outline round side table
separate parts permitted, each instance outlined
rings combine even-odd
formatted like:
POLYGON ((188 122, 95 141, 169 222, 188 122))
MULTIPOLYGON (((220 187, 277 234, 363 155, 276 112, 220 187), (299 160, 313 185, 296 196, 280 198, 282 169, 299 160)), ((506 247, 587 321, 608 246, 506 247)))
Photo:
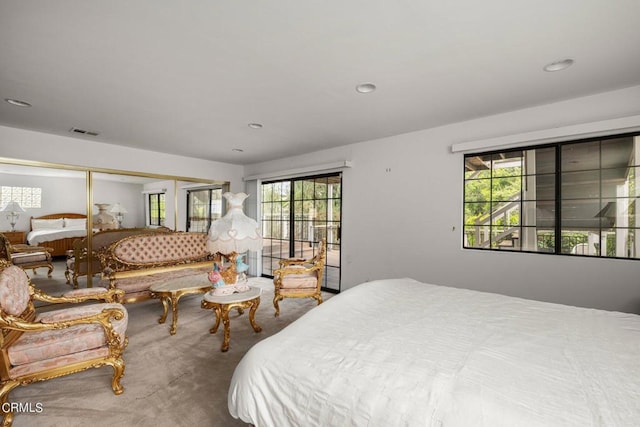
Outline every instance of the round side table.
POLYGON ((229 295, 219 296, 213 295, 212 291, 206 293, 203 298, 201 305, 202 309, 213 309, 216 316, 216 324, 209 330, 212 334, 217 332, 221 318, 224 326, 224 337, 221 351, 226 352, 229 348, 230 334, 229 315, 229 311, 235 308, 242 314, 244 309, 249 308, 249 321, 255 332, 259 332, 263 329, 255 323, 255 313, 260 303, 261 288, 255 287, 249 287, 248 291, 236 293, 229 295))

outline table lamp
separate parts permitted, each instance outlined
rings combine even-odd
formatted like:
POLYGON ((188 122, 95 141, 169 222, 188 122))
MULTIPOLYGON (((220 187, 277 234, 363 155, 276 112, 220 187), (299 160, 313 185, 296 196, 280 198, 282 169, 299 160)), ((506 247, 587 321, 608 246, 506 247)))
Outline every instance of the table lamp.
POLYGON ((249 196, 245 193, 233 193, 227 192, 223 194, 229 205, 227 213, 221 218, 213 222, 209 230, 207 245, 210 252, 216 255, 217 259, 221 261, 223 257, 229 260, 230 264, 225 270, 220 269, 220 273, 224 279, 225 284, 236 284, 238 275, 237 260, 237 255, 252 250, 258 251, 262 249, 262 238, 260 234, 258 223, 253 219, 246 216, 243 211, 243 202, 249 196))
POLYGON ((19 218, 19 213, 26 212, 20 205, 19 202, 11 201, 1 210, 7 213, 6 217, 9 222, 11 226, 11 232, 15 231, 15 225, 19 218))
POLYGON ((111 213, 115 214, 115 217, 118 223, 118 228, 122 228, 122 224, 124 216, 124 214, 129 212, 118 202, 114 204, 114 205, 110 210, 111 213))

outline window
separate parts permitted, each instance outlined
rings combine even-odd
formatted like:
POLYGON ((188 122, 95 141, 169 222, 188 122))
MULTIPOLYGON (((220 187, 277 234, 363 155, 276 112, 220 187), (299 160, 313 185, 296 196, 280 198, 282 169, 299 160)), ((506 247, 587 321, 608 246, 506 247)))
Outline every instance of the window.
POLYGON ((340 291, 341 215, 341 173, 327 175, 289 179, 263 183, 261 187, 262 194, 261 219, 263 242, 262 261, 263 275, 272 276, 274 270, 278 268, 280 259, 293 257, 308 259, 313 257, 317 252, 318 243, 325 238, 327 242, 327 254, 322 288, 329 291, 340 291))
POLYGON ((220 218, 222 213, 222 189, 218 188, 191 190, 187 191, 187 207, 188 217, 186 230, 192 232, 208 232, 212 222, 220 218))
POLYGON ((148 195, 149 211, 149 225, 156 226, 164 226, 165 222, 165 193, 153 193, 148 195))
POLYGON ((0 206, 4 206, 13 201, 18 202, 22 208, 41 208, 42 189, 38 187, 19 187, 1 186, 1 201, 0 206))
POLYGON ((501 151, 465 155, 464 188, 464 248, 535 252, 617 258, 640 259, 640 230, 636 220, 636 201, 640 195, 638 168, 640 164, 640 133, 580 141, 576 141, 501 151))

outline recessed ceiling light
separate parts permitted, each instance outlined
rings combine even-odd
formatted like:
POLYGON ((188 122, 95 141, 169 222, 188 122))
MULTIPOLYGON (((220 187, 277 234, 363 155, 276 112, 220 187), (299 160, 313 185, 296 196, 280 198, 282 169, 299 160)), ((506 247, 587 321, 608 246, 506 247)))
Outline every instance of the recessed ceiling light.
POLYGON ((259 129, 263 127, 263 125, 259 123, 249 123, 248 126, 249 127, 253 129, 259 129))
POLYGON ((548 72, 553 72, 563 70, 573 65, 574 61, 575 60, 571 59, 566 58, 568 59, 558 60, 560 61, 555 61, 546 65, 543 69, 548 72))
POLYGON ((237 152, 244 152, 244 150, 239 148, 233 148, 232 151, 237 152))
POLYGON ((375 91, 376 89, 376 85, 372 83, 363 83, 356 86, 356 91, 360 93, 370 93, 375 91))
POLYGON ((24 107, 31 107, 31 104, 28 103, 24 101, 13 99, 5 98, 5 101, 10 104, 15 106, 24 107))

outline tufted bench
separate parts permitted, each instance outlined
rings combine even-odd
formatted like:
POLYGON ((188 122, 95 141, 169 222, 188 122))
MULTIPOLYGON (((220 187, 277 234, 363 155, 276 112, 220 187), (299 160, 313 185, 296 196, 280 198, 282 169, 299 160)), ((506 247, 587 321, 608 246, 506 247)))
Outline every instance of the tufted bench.
POLYGON ((121 289, 125 291, 123 302, 130 303, 145 300, 151 298, 151 293, 149 289, 151 285, 179 278, 202 274, 206 275, 213 268, 213 255, 207 249, 207 233, 173 232, 157 234, 145 234, 126 237, 115 242, 108 247, 98 252, 103 271, 103 278, 109 280, 109 289, 121 289))

